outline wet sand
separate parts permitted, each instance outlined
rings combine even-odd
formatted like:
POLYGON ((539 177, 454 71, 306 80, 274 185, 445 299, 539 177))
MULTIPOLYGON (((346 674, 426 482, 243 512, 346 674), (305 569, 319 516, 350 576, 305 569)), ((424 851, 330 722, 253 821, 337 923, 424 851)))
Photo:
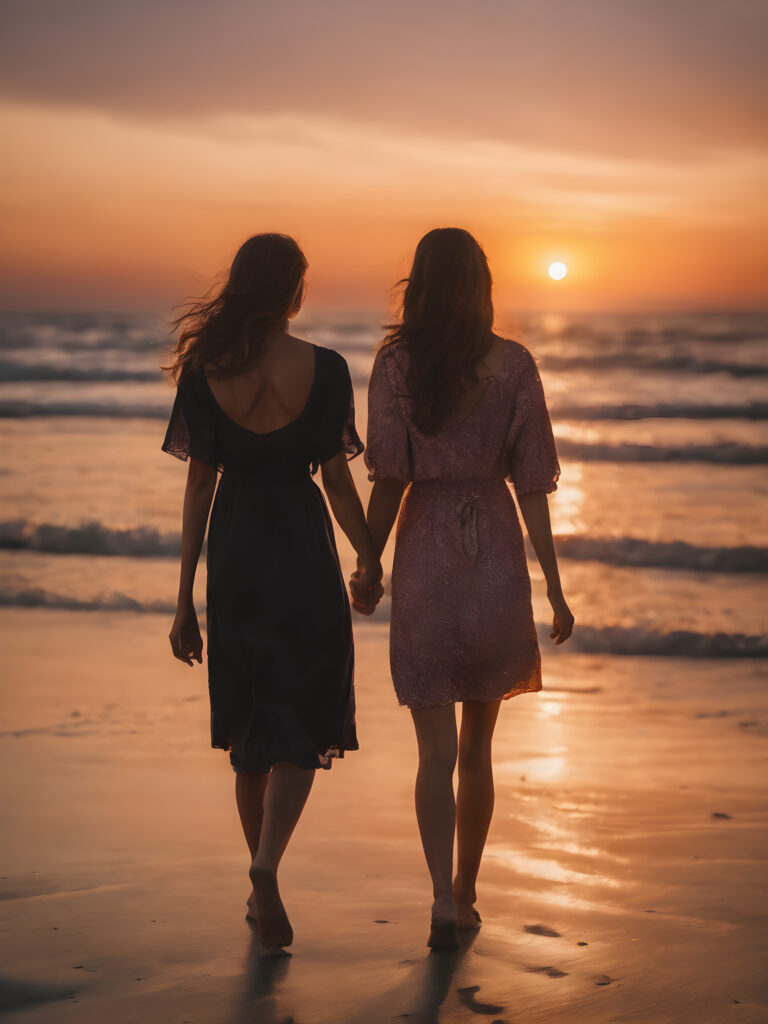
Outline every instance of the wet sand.
POLYGON ((515 698, 503 707, 496 740, 497 808, 479 888, 484 927, 454 955, 430 955, 425 948, 430 894, 410 799, 415 762, 409 714, 396 706, 388 675, 385 626, 356 619, 360 750, 321 774, 282 868, 282 888, 297 936, 290 958, 264 958, 244 917, 248 863, 234 808, 232 774, 225 754, 208 749, 208 713, 203 670, 173 663, 166 649, 166 616, 7 610, 3 612, 5 683, 0 696, 0 779, 3 822, 0 852, 0 1015, 27 1024, 52 1021, 96 1022, 362 1024, 486 1021, 651 1024, 763 1021, 768 1013, 768 985, 761 979, 768 827, 768 702, 764 662, 623 658, 545 651, 545 691, 515 698))

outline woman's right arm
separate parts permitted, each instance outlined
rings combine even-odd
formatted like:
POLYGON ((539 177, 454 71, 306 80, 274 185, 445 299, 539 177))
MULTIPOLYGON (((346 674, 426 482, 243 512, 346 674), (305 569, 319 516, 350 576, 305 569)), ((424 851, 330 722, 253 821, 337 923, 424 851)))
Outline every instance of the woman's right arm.
MULTIPOLYGON (((374 482, 368 506, 366 520, 376 556, 380 560, 398 513, 406 485, 398 479, 390 478, 377 478, 374 482)), ((371 615, 384 590, 380 585, 372 590, 367 584, 364 565, 359 561, 357 570, 350 581, 350 589, 353 600, 353 607, 364 614, 371 615)))
POLYGON ((176 614, 169 638, 174 656, 191 667, 193 659, 202 663, 202 639, 199 628, 193 598, 195 576, 217 480, 217 469, 190 456, 183 508, 182 525, 180 578, 176 614))
POLYGON ((542 490, 518 495, 518 501, 528 534, 542 569, 547 587, 547 594, 553 609, 554 616, 552 637, 559 646, 573 634, 574 618, 565 600, 562 589, 551 527, 547 494, 542 490))
POLYGON ((396 520, 406 485, 398 479, 392 478, 375 478, 369 502, 367 514, 368 527, 377 553, 380 558, 396 520))

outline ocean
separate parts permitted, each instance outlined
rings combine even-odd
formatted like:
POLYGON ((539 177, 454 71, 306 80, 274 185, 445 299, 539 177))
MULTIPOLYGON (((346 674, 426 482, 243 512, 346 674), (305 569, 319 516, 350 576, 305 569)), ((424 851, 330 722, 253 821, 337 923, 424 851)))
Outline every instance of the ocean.
MULTIPOLYGON (((173 659, 167 639, 177 592, 180 517, 187 467, 160 451, 174 390, 158 371, 170 339, 162 319, 150 315, 3 315, 0 319, 0 591, 4 677, 0 697, 0 800, 3 810, 0 892, 1 1004, 29 1024, 76 1018, 83 1021, 305 1021, 320 1024, 386 1024, 399 1019, 464 1024, 478 1017, 539 1023, 560 1017, 576 1024, 763 1021, 767 1004, 761 919, 766 873, 768 518, 764 514, 768 452, 768 316, 536 316, 503 330, 529 345, 539 362, 561 455, 562 477, 550 504, 566 595, 577 619, 573 639, 557 648, 549 637, 551 614, 536 559, 529 560, 543 663, 543 690, 504 703, 494 737, 495 812, 479 878, 480 932, 465 933, 456 956, 435 958, 426 952, 431 889, 413 810, 416 747, 409 713, 398 705, 388 672, 388 596, 371 619, 354 616, 356 711, 360 748, 319 776, 281 868, 281 888, 297 936, 292 958, 265 958, 244 916, 249 862, 232 795, 232 773, 226 753, 211 750, 205 665, 191 668, 173 659)), ((367 377, 381 329, 374 316, 304 316, 296 332, 345 354, 354 379, 359 429, 365 435, 367 377)), ((365 500, 369 483, 360 457, 350 464, 365 500)), ((349 545, 337 530, 343 569, 354 565, 349 545)), ((205 560, 195 590, 203 626, 205 560)))
MULTIPOLYGON (((560 486, 550 503, 565 592, 577 620, 572 648, 594 654, 718 658, 768 657, 768 522, 764 502, 768 485, 768 314, 557 315, 526 316, 504 332, 525 342, 537 358, 550 407, 562 466, 560 486)), ((172 339, 162 318, 150 314, 1 314, 0 320, 0 472, 3 497, 0 518, 0 604, 38 610, 42 622, 47 609, 173 615, 177 581, 180 517, 186 467, 159 451, 174 393, 159 369, 172 339)), ((346 356, 353 376, 360 434, 365 437, 366 381, 381 328, 374 316, 301 316, 295 331, 346 356)), ((537 565, 531 560, 535 613, 547 651, 550 614, 537 565)), ((362 492, 368 487, 362 458, 352 466, 362 492)), ((345 570, 352 567, 351 549, 339 538, 345 570)), ((203 612, 205 565, 201 565, 197 594, 203 612)), ((386 625, 387 600, 374 620, 386 625)))

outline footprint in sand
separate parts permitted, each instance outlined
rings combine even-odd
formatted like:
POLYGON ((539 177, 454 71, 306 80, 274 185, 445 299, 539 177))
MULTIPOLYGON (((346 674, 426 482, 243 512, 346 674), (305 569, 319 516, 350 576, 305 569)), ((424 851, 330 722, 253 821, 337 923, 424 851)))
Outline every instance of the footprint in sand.
POLYGON ((549 937, 561 937, 561 934, 548 926, 541 924, 537 924, 533 925, 528 925, 524 926, 524 931, 531 934, 549 937))
POLYGON ((568 972, 564 972, 555 967, 550 965, 551 966, 531 967, 526 968, 527 971, 531 973, 543 973, 552 978, 560 978, 568 976, 568 972))
POLYGON ((458 989, 457 992, 461 1005, 475 1013, 486 1015, 496 1014, 503 1011, 504 1007, 499 1005, 480 1002, 475 999, 475 995, 479 990, 481 986, 476 985, 458 989))

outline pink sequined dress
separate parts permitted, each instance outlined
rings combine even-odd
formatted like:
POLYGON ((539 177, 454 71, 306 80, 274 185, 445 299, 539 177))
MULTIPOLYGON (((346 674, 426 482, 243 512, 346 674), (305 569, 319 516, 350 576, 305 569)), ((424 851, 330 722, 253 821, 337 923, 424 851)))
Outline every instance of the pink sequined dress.
POLYGON ((368 434, 365 456, 370 478, 397 478, 408 485, 399 515, 391 587, 390 659, 392 676, 399 703, 415 709, 463 701, 491 701, 541 689, 541 663, 531 604, 531 588, 520 521, 507 481, 511 480, 517 494, 555 491, 560 468, 541 381, 533 357, 521 344, 509 340, 501 364, 472 413, 426 436, 414 426, 406 381, 407 353, 399 344, 384 346, 377 355, 370 380, 368 434))

